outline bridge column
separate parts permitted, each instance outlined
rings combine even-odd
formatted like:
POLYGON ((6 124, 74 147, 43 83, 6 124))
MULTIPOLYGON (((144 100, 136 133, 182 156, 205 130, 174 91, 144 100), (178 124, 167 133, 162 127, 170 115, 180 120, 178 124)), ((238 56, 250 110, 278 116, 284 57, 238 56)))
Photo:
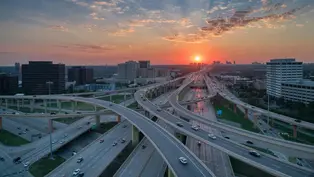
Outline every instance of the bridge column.
POLYGON ((62 104, 60 100, 57 100, 57 106, 60 114, 62 108, 62 104))
POLYGON ((297 125, 293 125, 293 137, 296 138, 297 138, 297 125))
POLYGON ((95 117, 96 127, 99 128, 100 124, 100 115, 96 115, 95 117))
POLYGON ((121 121, 121 115, 117 115, 117 122, 120 123, 121 121))
POLYGON ((234 103, 233 108, 234 113, 237 113, 237 105, 235 104, 234 103))
POLYGON ((22 107, 24 107, 24 99, 22 99, 22 107))
POLYGON ((77 102, 75 101, 71 101, 72 111, 73 112, 75 112, 77 108, 77 102))
POLYGON ((133 125, 132 126, 132 145, 135 146, 139 143, 139 135, 140 133, 138 129, 133 125))
POLYGON ((50 119, 48 121, 48 129, 51 134, 54 130, 53 127, 53 121, 54 120, 50 119))
POLYGON ((149 112, 145 110, 144 114, 147 118, 148 116, 149 118, 150 114, 149 112))
POLYGON ((20 104, 19 99, 16 99, 17 105, 17 109, 19 112, 20 108, 20 104))
POLYGON ((167 177, 175 177, 175 176, 171 169, 168 167, 167 170, 167 177))
POLYGON ((126 93, 124 93, 124 103, 126 100, 126 93))
POLYGON ((0 130, 2 130, 2 117, 0 117, 0 130))
POLYGON ((109 98, 110 96, 110 102, 112 102, 112 94, 110 94, 109 98))
POLYGON ((34 106, 35 100, 33 99, 31 100, 30 101, 30 112, 33 112, 34 110, 34 106))
POLYGON ((5 99, 5 104, 7 110, 8 108, 8 99, 5 99))
POLYGON ((42 100, 44 101, 44 108, 46 114, 47 112, 47 100, 46 99, 42 100))
POLYGON ((253 114, 254 120, 254 128, 257 128, 258 119, 256 114, 253 114))
POLYGON ((249 109, 245 108, 245 113, 244 118, 247 119, 248 119, 248 110, 249 109))

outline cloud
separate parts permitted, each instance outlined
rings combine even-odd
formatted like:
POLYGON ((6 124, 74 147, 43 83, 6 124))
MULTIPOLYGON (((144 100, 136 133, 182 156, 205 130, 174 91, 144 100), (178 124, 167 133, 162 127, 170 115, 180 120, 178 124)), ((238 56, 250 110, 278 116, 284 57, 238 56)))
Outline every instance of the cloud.
POLYGON ((274 29, 281 28, 285 27, 278 22, 294 18, 295 13, 302 9, 302 7, 296 8, 285 12, 280 14, 263 15, 255 17, 251 17, 250 14, 254 11, 248 10, 235 11, 231 17, 227 18, 221 18, 221 17, 213 19, 206 19, 207 25, 202 27, 194 34, 188 34, 186 35, 182 34, 178 34, 162 37, 162 39, 175 42, 199 43, 206 41, 213 37, 219 37, 225 33, 229 33, 238 28, 254 27, 254 23, 258 22, 262 22, 265 27, 274 29), (276 22, 276 24, 272 24, 272 22, 276 22))
POLYGON ((122 28, 117 30, 111 31, 110 30, 108 34, 111 36, 125 36, 129 33, 133 33, 134 31, 135 30, 131 27, 129 28, 122 28))
POLYGON ((61 25, 51 25, 53 26, 49 26, 48 29, 58 31, 64 32, 68 32, 68 28, 65 27, 61 25))
POLYGON ((113 45, 100 45, 82 44, 72 44, 70 45, 55 45, 55 47, 62 48, 69 50, 71 50, 79 52, 96 53, 102 53, 108 51, 114 50, 117 47, 113 45))

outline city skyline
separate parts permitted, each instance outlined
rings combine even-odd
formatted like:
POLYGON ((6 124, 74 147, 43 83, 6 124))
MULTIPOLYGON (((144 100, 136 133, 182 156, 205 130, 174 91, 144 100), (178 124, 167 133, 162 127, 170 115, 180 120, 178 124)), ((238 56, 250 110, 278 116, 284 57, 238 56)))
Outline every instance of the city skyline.
POLYGON ((311 40, 314 36, 314 25, 310 23, 314 16, 313 2, 304 0, 259 0, 246 2, 238 0, 233 1, 197 0, 176 1, 172 0, 156 1, 115 0, 107 1, 77 0, 31 1, 3 0, 0 7, 1 14, 0 19, 0 65, 11 65, 15 62, 26 63, 30 60, 51 60, 57 63, 63 63, 67 65, 114 65, 129 60, 150 60, 153 64, 190 64, 198 55, 200 62, 209 63, 213 61, 235 61, 239 64, 257 62, 265 62, 272 58, 295 58, 306 63, 314 61, 311 48, 314 44, 311 40))

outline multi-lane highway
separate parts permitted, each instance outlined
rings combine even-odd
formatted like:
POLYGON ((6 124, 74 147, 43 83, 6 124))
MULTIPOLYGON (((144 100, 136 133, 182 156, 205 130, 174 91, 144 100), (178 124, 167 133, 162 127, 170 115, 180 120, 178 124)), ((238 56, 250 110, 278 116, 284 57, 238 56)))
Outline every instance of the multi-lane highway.
MULTIPOLYGON (((140 105, 146 110, 165 121, 170 125, 177 129, 181 132, 189 136, 200 140, 228 154, 229 155, 246 162, 256 167, 278 176, 309 176, 313 171, 305 168, 301 168, 295 165, 281 161, 267 155, 263 155, 262 158, 257 158, 249 154, 249 148, 221 137, 217 137, 217 139, 213 140, 208 138, 208 133, 200 129, 199 131, 195 131, 191 129, 191 124, 182 120, 179 118, 165 111, 158 111, 158 107, 147 100, 145 101, 141 97, 141 95, 145 95, 145 91, 140 90, 135 93, 135 98, 140 105), (178 121, 182 121, 183 127, 179 127, 176 125, 178 121)), ((194 120, 202 120, 202 124, 203 123, 210 126, 213 124, 206 121, 205 122, 203 117, 193 114, 178 104, 177 99, 178 91, 171 95, 169 100, 175 109, 184 112, 184 117, 187 118, 195 116, 198 118, 194 120)), ((187 85, 183 84, 184 88, 187 85)))
POLYGON ((131 140, 131 125, 126 121, 119 124, 98 138, 92 143, 86 147, 74 156, 69 159, 57 168, 45 176, 53 177, 72 176, 72 174, 76 169, 80 169, 80 171, 84 173, 84 176, 93 177, 99 176, 124 148, 128 145, 131 140), (80 157, 84 158, 82 162, 77 162, 80 157), (120 143, 122 139, 126 139, 124 143, 120 143), (112 144, 116 143, 116 145, 112 144))

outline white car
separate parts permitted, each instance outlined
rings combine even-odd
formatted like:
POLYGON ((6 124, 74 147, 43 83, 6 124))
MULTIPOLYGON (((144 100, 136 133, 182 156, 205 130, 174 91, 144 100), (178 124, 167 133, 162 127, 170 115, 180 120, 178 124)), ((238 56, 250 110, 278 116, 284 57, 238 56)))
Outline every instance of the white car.
POLYGON ((192 125, 191 128, 196 131, 200 130, 199 129, 199 127, 198 126, 192 125))
POLYGON ((76 169, 73 173, 73 176, 77 176, 80 172, 81 170, 80 169, 76 169))
POLYGON ((216 139, 216 136, 213 134, 208 134, 208 137, 214 140, 216 139))
POLYGON ((25 162, 24 165, 24 167, 28 167, 29 166, 29 162, 25 162))
POLYGON ((62 140, 58 143, 63 144, 63 140, 62 140))
POLYGON ((163 111, 161 109, 161 108, 158 107, 157 110, 159 112, 163 111))
POLYGON ((183 164, 185 164, 183 165, 187 164, 187 159, 184 157, 179 157, 179 161, 183 164))
POLYGON ((53 139, 52 144, 54 144, 58 141, 54 140, 53 139))

